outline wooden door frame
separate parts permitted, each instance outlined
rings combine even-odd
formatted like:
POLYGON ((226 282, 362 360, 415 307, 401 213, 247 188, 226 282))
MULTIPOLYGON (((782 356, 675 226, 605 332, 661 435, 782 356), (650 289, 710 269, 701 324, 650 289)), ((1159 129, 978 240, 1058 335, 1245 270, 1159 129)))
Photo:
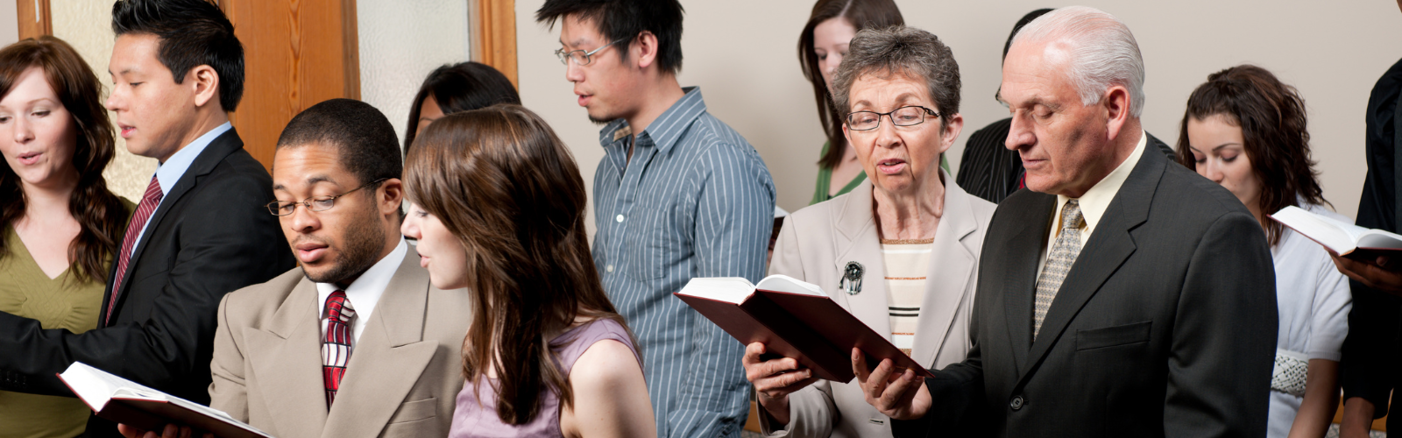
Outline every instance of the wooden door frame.
POLYGON ((519 91, 516 34, 515 0, 470 0, 470 26, 472 38, 471 56, 473 60, 494 67, 505 75, 519 91))
POLYGON ((16 0, 18 28, 18 37, 20 41, 29 38, 37 38, 43 35, 52 35, 52 19, 50 11, 50 0, 16 0), (33 20, 27 19, 31 17, 35 18, 33 20))

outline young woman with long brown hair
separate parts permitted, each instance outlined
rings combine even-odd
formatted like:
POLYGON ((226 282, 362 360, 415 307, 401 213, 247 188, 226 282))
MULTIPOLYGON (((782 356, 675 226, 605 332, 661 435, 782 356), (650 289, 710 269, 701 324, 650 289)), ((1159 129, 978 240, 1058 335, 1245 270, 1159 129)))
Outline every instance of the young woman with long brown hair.
POLYGON ((1241 65, 1214 73, 1190 95, 1181 127, 1177 151, 1180 163, 1230 190, 1256 217, 1271 247, 1276 276, 1278 327, 1276 361, 1271 383, 1268 437, 1322 437, 1333 419, 1339 396, 1338 368, 1351 304, 1350 286, 1322 247, 1265 216, 1290 205, 1349 223, 1353 221, 1327 209, 1310 154, 1305 103, 1294 88, 1281 82, 1267 70, 1253 65, 1241 65))
POLYGON ((540 117, 518 105, 499 105, 447 115, 423 130, 406 159, 405 184, 412 205, 402 228, 405 235, 420 240, 417 249, 434 285, 443 289, 464 288, 474 295, 475 318, 463 344, 465 387, 458 397, 450 436, 587 437, 654 437, 655 425, 639 356, 628 328, 605 295, 591 256, 584 226, 587 189, 567 149, 540 117))
MULTIPOLYGON (((79 334, 96 327, 109 268, 134 205, 109 191, 101 174, 114 155, 114 137, 107 111, 103 108, 100 82, 78 53, 66 43, 49 35, 36 39, 26 39, 0 50, 0 149, 7 165, 0 168, 0 280, 0 311, 38 320, 45 329, 63 328, 79 334)), ((5 436, 41 437, 73 436, 84 431, 91 411, 76 398, 0 392, 0 420, 5 436)))

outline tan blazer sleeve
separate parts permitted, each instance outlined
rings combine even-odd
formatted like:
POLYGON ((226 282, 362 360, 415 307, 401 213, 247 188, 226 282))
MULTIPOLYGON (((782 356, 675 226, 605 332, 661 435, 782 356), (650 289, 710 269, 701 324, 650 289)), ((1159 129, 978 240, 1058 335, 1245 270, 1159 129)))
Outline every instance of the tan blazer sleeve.
POLYGON ((244 423, 249 421, 247 392, 244 367, 246 363, 239 343, 243 340, 236 335, 229 322, 228 311, 230 294, 226 294, 221 300, 217 313, 218 327, 215 333, 213 357, 211 364, 212 381, 209 387, 211 399, 210 406, 226 413, 244 423))
MULTIPOLYGON (((760 421, 762 433, 768 437, 816 437, 827 438, 831 433, 836 410, 829 381, 821 380, 789 395, 790 422, 777 430, 769 415, 760 409, 760 421)), ((805 273, 805 262, 802 257, 805 248, 801 248, 798 235, 802 231, 809 231, 802 234, 808 236, 808 242, 818 242, 827 241, 821 236, 815 236, 812 230, 799 230, 802 223, 795 223, 793 216, 786 218, 775 248, 769 271, 770 275, 780 274, 806 281, 811 281, 805 273)), ((820 224, 826 221, 813 221, 820 224)))

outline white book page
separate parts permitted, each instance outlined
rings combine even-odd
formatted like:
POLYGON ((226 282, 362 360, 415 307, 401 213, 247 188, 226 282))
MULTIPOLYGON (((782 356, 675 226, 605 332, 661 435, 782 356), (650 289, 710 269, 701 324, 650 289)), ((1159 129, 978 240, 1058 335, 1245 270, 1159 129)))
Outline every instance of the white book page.
POLYGON ((102 409, 113 398, 135 399, 167 402, 208 415, 235 421, 229 414, 203 405, 170 395, 106 372, 81 362, 74 362, 60 377, 71 386, 76 394, 97 411, 102 409))
POLYGON ((1271 215, 1271 218, 1340 254, 1346 254, 1355 249, 1357 236, 1366 229, 1327 218, 1293 206, 1288 206, 1271 215))
POLYGON ((755 288, 764 290, 813 295, 818 296, 828 296, 816 285, 809 283, 781 274, 776 274, 763 279, 755 288))
POLYGON ((747 297, 751 295, 755 287, 748 280, 738 277, 706 277, 692 279, 677 294, 709 299, 737 304, 744 302, 747 297))
POLYGON ((81 362, 74 362, 60 376, 75 393, 78 397, 82 399, 95 411, 101 410, 114 396, 119 395, 156 400, 165 400, 160 397, 160 392, 100 370, 81 362), (118 392, 125 388, 126 392, 118 392))
POLYGON ((1373 230, 1350 223, 1343 222, 1331 217, 1309 213, 1315 218, 1337 227, 1349 235, 1352 242, 1357 243, 1366 235, 1373 232, 1379 232, 1389 234, 1393 234, 1380 230, 1373 230))
POLYGON ((1402 236, 1384 230, 1372 229, 1368 229, 1358 240, 1358 246, 1366 248, 1383 248, 1402 249, 1402 236))

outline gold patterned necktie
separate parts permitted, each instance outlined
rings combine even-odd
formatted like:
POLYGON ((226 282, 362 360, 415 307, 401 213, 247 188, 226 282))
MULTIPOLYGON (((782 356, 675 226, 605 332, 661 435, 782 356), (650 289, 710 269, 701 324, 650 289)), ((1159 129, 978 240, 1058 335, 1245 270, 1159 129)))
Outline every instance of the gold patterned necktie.
POLYGON ((1086 225, 1077 200, 1070 200, 1064 205, 1061 215, 1061 229, 1052 247, 1048 253, 1047 259, 1036 283, 1034 322, 1034 340, 1038 334, 1049 309, 1070 269, 1074 263, 1082 248, 1081 233, 1086 225))

